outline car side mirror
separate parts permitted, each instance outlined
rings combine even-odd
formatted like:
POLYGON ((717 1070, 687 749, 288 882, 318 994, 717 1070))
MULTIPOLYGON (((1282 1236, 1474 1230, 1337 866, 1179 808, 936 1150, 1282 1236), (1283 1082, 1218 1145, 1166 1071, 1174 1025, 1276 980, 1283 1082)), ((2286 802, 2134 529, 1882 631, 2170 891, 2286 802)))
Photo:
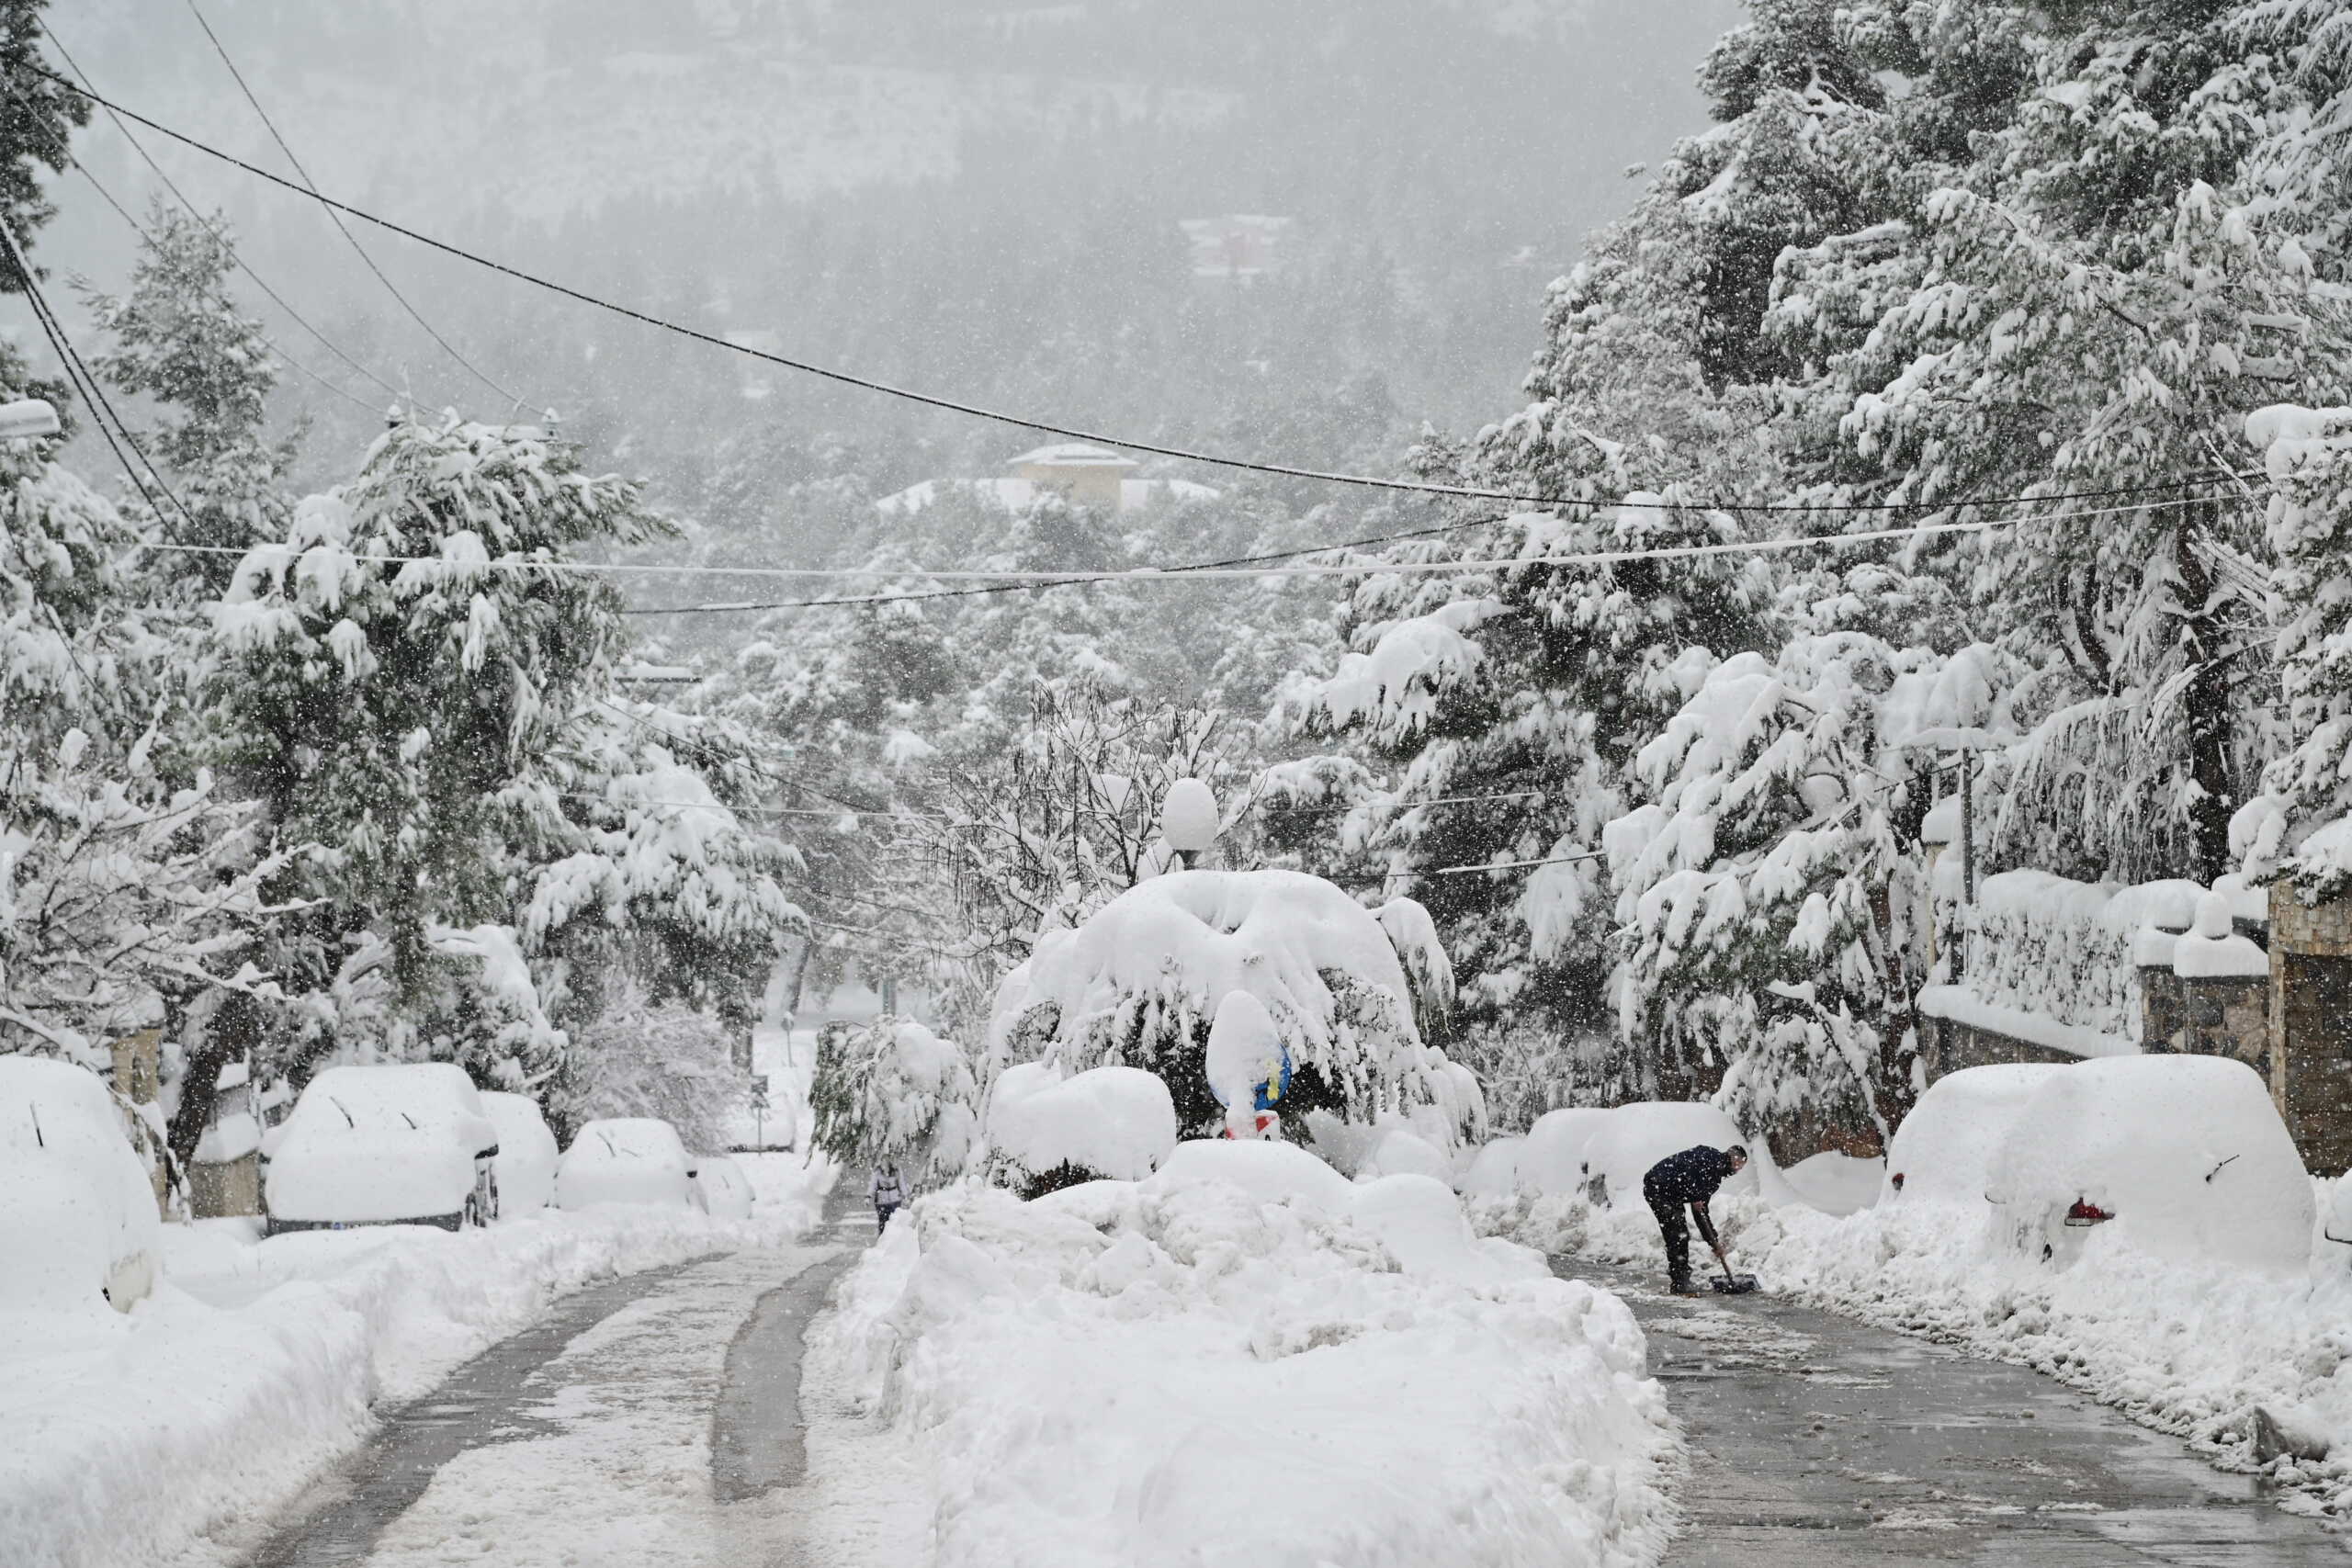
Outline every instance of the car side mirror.
POLYGON ((476 1157, 494 1157, 501 1152, 498 1145, 492 1144, 488 1147, 479 1150, 476 1157))
POLYGON ((691 1179, 695 1179, 698 1177, 698 1168, 689 1167, 686 1171, 686 1175, 691 1179))

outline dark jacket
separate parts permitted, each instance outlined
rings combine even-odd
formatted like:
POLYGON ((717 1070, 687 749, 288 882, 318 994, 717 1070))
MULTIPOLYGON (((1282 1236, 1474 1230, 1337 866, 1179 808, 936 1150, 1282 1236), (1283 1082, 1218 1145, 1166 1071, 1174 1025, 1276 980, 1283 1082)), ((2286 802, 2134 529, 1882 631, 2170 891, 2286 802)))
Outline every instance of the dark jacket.
POLYGON ((1705 1205, 1735 1170, 1729 1158, 1717 1147, 1701 1145, 1662 1159, 1650 1168, 1644 1178, 1644 1195, 1654 1210, 1667 1210, 1689 1203, 1702 1235, 1713 1244, 1716 1237, 1705 1205))

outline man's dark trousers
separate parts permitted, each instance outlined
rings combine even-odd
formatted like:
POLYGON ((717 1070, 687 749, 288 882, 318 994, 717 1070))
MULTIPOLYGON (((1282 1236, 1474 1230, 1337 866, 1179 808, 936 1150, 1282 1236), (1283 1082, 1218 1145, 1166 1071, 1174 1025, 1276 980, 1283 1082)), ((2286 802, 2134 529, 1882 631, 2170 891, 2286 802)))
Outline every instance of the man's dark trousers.
POLYGON ((1690 1242, 1689 1224, 1683 1202, 1668 1201, 1645 1182, 1645 1197, 1662 1231, 1669 1270, 1669 1289, 1676 1292, 1687 1291, 1690 1287, 1690 1242))

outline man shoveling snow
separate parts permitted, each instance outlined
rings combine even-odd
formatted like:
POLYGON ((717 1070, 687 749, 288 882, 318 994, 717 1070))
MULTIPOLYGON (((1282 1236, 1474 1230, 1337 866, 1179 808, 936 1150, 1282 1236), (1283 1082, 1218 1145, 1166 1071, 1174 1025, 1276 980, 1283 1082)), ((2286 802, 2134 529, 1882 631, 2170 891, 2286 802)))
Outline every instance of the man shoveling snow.
POLYGON ((1726 1179, 1746 1167, 1748 1156, 1739 1145, 1722 1150, 1702 1144, 1660 1160, 1645 1174, 1644 1196, 1662 1230, 1668 1264, 1670 1291, 1683 1297, 1702 1293, 1693 1289, 1689 1261, 1689 1228, 1682 1211, 1686 1204, 1702 1235, 1728 1273, 1728 1261, 1708 1213, 1708 1202, 1726 1179))

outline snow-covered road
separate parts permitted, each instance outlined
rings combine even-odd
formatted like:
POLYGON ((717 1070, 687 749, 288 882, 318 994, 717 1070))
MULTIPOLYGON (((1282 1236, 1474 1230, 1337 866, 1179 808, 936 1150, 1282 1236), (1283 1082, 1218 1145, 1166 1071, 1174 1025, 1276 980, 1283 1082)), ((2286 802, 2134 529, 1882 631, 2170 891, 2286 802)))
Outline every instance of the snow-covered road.
POLYGON ((1648 1337, 1650 1371, 1665 1384, 1691 1450, 1681 1498, 1687 1525, 1666 1556, 1666 1568, 1817 1568, 1942 1562, 2100 1565, 2340 1564, 2352 1560, 2339 1537, 2279 1510, 2252 1480, 2217 1473, 2176 1439, 2146 1430, 2051 1378, 1765 1295, 1690 1302, 1658 1294, 1655 1276, 1555 1256, 1555 1271, 1615 1290, 1633 1308, 1648 1337))
MULTIPOLYGON (((314 1492, 309 1515, 282 1532, 254 1559, 257 1568, 363 1562, 380 1568, 481 1563, 510 1568, 612 1563, 639 1568, 763 1568, 800 1562, 781 1495, 752 1485, 714 1486, 715 1453, 729 1447, 728 1406, 755 1404, 788 1427, 795 1414, 788 1386, 782 1403, 730 1397, 729 1379, 775 1386, 776 1369, 729 1352, 765 1299, 827 1268, 871 1233, 853 1225, 798 1247, 746 1251, 684 1266, 592 1300, 476 1359, 443 1388, 390 1420, 374 1443, 314 1492)), ((797 1359, 797 1333, 748 1347, 797 1359)))

